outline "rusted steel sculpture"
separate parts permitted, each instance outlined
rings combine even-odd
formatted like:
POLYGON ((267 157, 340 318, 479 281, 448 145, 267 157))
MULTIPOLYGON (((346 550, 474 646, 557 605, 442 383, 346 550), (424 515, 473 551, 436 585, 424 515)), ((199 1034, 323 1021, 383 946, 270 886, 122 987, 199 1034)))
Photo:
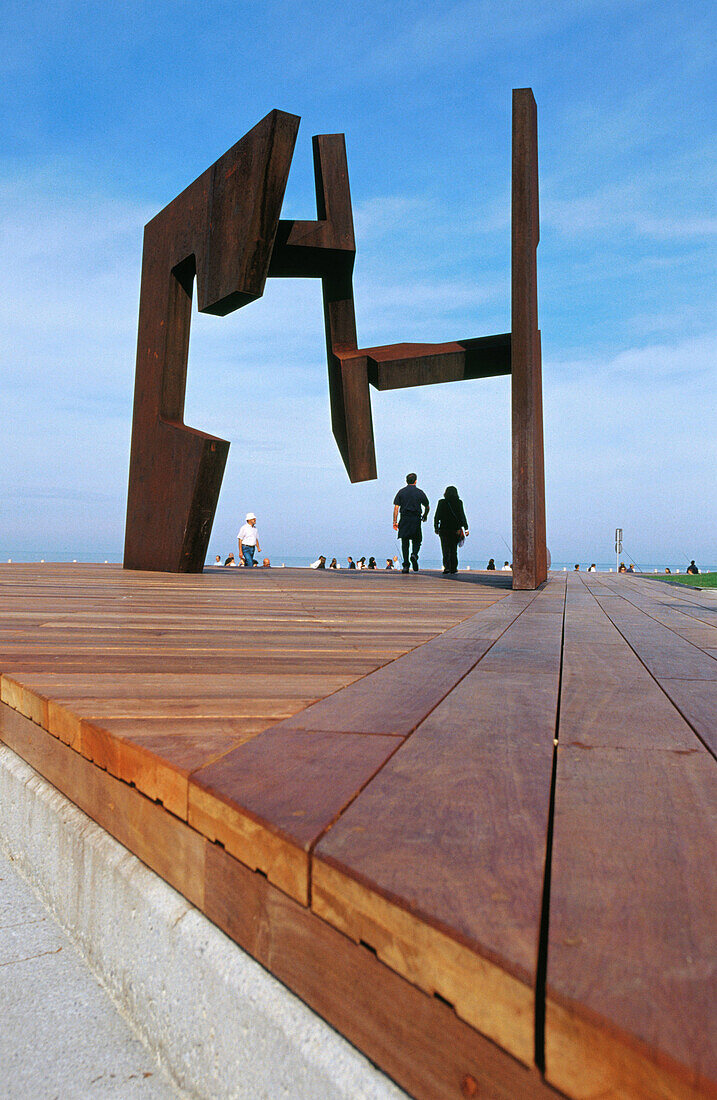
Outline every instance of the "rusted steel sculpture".
POLYGON ((299 117, 273 111, 145 226, 132 438, 124 558, 125 568, 180 572, 202 572, 229 446, 227 442, 184 425, 183 420, 193 286, 196 274, 198 310, 223 316, 263 294, 298 127, 299 117))
POLYGON ((538 238, 536 107, 530 89, 513 92, 513 126, 512 333, 441 344, 401 344, 358 349, 352 283, 355 245, 344 135, 324 135, 313 138, 317 215, 316 221, 283 221, 279 216, 299 119, 275 110, 152 221, 145 232, 136 387, 124 566, 130 568, 199 572, 203 566, 229 443, 184 426, 183 415, 193 277, 197 274, 199 310, 223 315, 261 296, 267 276, 322 278, 333 434, 352 483, 377 477, 369 384, 380 390, 512 374, 513 408, 513 516, 514 588, 536 588, 546 577, 540 342, 537 324, 536 250, 538 238))

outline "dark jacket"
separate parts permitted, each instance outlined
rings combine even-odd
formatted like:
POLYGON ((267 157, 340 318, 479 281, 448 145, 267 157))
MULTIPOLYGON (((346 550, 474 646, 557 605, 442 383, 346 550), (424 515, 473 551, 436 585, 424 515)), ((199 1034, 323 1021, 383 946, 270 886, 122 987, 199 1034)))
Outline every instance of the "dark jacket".
POLYGON ((443 496, 438 503, 434 516, 434 531, 441 536, 449 536, 454 535, 457 539, 461 528, 466 529, 468 525, 461 499, 457 498, 448 499, 443 496))
POLYGON ((406 484, 396 495, 393 503, 401 508, 398 525, 398 538, 412 537, 420 535, 422 518, 425 513, 426 517, 431 506, 425 493, 414 484, 406 484))

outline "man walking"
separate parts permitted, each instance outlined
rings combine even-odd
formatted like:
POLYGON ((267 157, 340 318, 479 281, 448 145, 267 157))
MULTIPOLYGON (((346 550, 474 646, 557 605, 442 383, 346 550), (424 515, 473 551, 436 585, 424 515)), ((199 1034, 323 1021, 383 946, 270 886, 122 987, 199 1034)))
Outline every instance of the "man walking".
POLYGON ((261 548, 258 542, 258 534, 256 530, 256 516, 252 513, 246 514, 246 522, 241 528, 238 535, 238 542, 239 556, 245 566, 252 567, 256 564, 254 560, 254 556, 255 552, 261 553, 261 548))
POLYGON ((426 521, 430 510, 429 502, 425 493, 416 486, 417 476, 414 472, 406 476, 406 486, 399 490, 394 500, 393 519, 393 527, 397 532, 402 544, 403 558, 402 570, 404 574, 409 572, 409 546, 410 548, 410 562, 414 571, 418 571, 418 556, 422 540, 421 523, 426 521))

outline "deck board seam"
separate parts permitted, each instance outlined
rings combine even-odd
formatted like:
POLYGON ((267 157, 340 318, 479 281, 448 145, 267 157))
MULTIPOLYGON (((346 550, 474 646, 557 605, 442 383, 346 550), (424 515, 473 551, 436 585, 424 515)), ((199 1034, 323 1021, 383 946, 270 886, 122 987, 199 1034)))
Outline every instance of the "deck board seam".
MULTIPOLYGON (((398 656, 385 661, 374 668, 367 671, 356 677, 356 679, 347 684, 338 687, 317 701, 322 703, 333 696, 337 695, 361 681, 366 679, 384 668, 430 644, 438 638, 441 638, 455 628, 472 619, 479 615, 488 608, 482 608, 477 611, 474 611, 469 615, 427 639, 408 649, 398 656)), ((367 731, 363 730, 361 732, 363 736, 395 736, 397 740, 397 744, 395 752, 406 739, 412 735, 415 730, 420 724, 432 712, 430 711, 423 718, 419 720, 413 728, 407 735, 379 733, 371 730, 367 731)), ((274 728, 282 725, 293 720, 310 708, 314 704, 309 703, 301 710, 287 719, 282 719, 267 728, 264 732, 269 732, 274 728)), ((321 838, 342 815, 354 799, 352 797, 351 801, 338 812, 324 831, 316 840, 314 844, 318 843, 321 838)), ((314 845, 308 849, 309 865, 309 904, 311 896, 311 858, 314 845)), ((203 769, 204 764, 201 764, 194 768, 188 773, 188 780, 191 781, 192 776, 203 769)), ((354 798, 358 796, 372 780, 377 773, 374 773, 355 794, 354 798)), ((517 616, 505 628, 503 632, 530 606, 531 600, 525 607, 520 609, 517 616)), ((489 605, 489 607, 495 606, 502 601, 499 600, 494 604, 489 605)), ((484 653, 477 659, 476 664, 481 660, 485 653, 484 653)), ((393 751, 384 764, 394 755, 393 751)), ((450 688, 446 693, 446 697, 453 688, 450 688)), ((436 706, 444 700, 442 698, 436 706)), ((472 671, 473 666, 467 671, 472 671)))
MULTIPOLYGON (((621 594, 624 600, 642 614, 649 618, 659 626, 671 631, 677 637, 684 642, 701 652, 705 652, 704 648, 691 641, 683 635, 676 629, 660 619, 648 609, 636 602, 627 595, 621 594)), ((665 610, 672 610, 679 613, 683 613, 680 608, 667 605, 665 610)), ((645 600, 653 602, 653 598, 646 594, 642 598, 645 600)))
MULTIPOLYGON (((671 697, 659 678, 655 676, 648 665, 635 648, 616 622, 612 618, 606 609, 601 607, 604 613, 648 673, 652 680, 667 699, 669 703, 687 724, 699 742, 703 746, 713 759, 717 759, 717 754, 696 728, 694 724, 671 697)), ((697 647, 693 646, 699 653, 703 652, 697 647)), ((679 677, 671 677, 671 679, 684 679, 679 677)), ((711 682, 709 681, 692 681, 696 682, 711 682)), ((596 602, 600 603, 595 596, 596 602)), ((681 640, 687 642, 686 638, 681 640)), ((663 624, 657 623, 661 627, 663 624)))
MULTIPOLYGON (((533 603, 538 594, 539 589, 526 605, 520 609, 514 619, 509 622, 491 644, 476 660, 470 667, 417 723, 404 737, 398 738, 396 747, 377 770, 363 784, 355 793, 348 803, 336 814, 332 820, 313 841, 308 848, 308 907, 312 909, 312 890, 313 860, 314 850, 318 844, 366 788, 376 777, 401 748, 430 716, 433 712, 478 665, 504 635, 533 603)), ((482 612, 478 612, 473 616, 468 616, 464 622, 482 612)), ((428 645, 432 639, 422 645, 428 645)), ((444 631, 441 637, 449 631, 444 631)))
POLYGON ((567 609, 568 583, 566 579, 563 610, 559 668, 550 792, 546 839, 546 848, 542 899, 538 941, 538 952, 535 985, 535 1063, 544 1079, 546 1066, 545 1051, 545 1036, 549 935, 552 858, 557 779, 557 765, 559 746, 560 717, 565 645, 565 632, 567 609))

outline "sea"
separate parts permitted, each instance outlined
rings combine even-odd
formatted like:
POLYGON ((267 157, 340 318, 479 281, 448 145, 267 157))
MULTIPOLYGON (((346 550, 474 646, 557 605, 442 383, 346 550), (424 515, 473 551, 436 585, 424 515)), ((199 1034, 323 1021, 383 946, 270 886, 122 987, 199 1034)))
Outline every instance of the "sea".
MULTIPOLYGON (((71 549, 47 551, 33 550, 26 552, 16 551, 14 555, 11 549, 4 553, 0 545, 0 563, 11 561, 29 563, 54 562, 101 563, 120 564, 123 556, 116 548, 85 553, 71 549)), ((668 560, 660 562, 634 562, 635 571, 645 574, 664 574, 667 567, 671 573, 685 572, 689 561, 668 560)), ((279 553, 271 553, 272 567, 308 567, 313 559, 309 556, 283 555, 279 553)), ((485 570, 488 560, 464 556, 459 553, 459 570, 485 570)), ((423 569, 442 569, 442 563, 439 557, 421 553, 420 564, 423 569)), ((576 558, 569 561, 552 561, 550 571, 569 572, 574 570, 576 558)), ((595 562, 598 573, 617 572, 615 559, 610 562, 595 562)), ((710 563, 697 560, 701 572, 717 572, 717 563, 710 563)), ((580 570, 585 573, 591 563, 579 561, 580 570)), ((377 558, 378 569, 385 566, 386 558, 377 558)), ((496 567, 500 571, 504 559, 495 558, 496 567)), ((338 563, 342 568, 346 568, 346 558, 341 558, 338 563)), ((628 556, 622 556, 627 566, 633 560, 628 556)), ((206 564, 212 564, 211 557, 206 564)))

